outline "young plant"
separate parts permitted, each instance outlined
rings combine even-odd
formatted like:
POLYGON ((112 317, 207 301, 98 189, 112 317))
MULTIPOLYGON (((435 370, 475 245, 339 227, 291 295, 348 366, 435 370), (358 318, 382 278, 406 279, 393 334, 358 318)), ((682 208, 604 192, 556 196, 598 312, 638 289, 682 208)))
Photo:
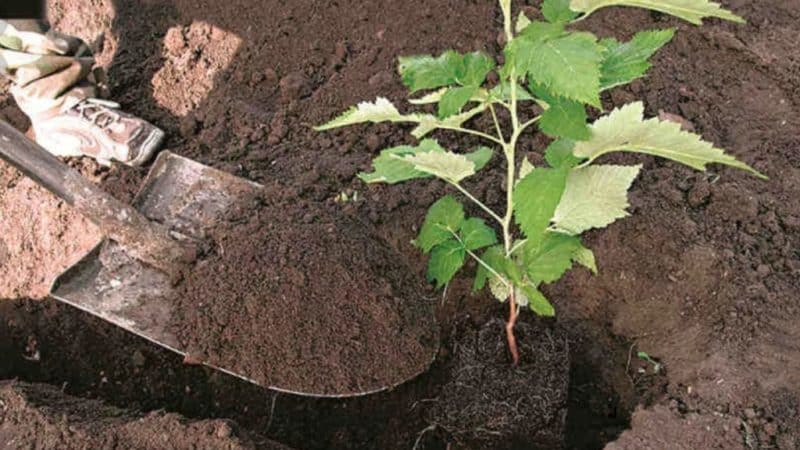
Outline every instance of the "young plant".
POLYGON ((426 92, 422 97, 409 101, 413 105, 436 104, 437 113, 401 113, 386 97, 357 105, 317 130, 325 130, 361 123, 397 122, 416 125, 411 132, 419 144, 385 149, 373 160, 374 171, 357 175, 366 182, 392 184, 420 178, 439 178, 481 209, 485 217, 467 217, 460 201, 448 194, 432 205, 414 243, 429 256, 428 277, 439 289, 451 280, 470 257, 477 261, 474 290, 488 286, 495 298, 510 305, 506 331, 509 349, 515 364, 520 360, 513 331, 520 309, 525 307, 542 316, 554 316, 554 309, 539 287, 557 280, 576 263, 596 273, 595 254, 583 245, 579 236, 587 230, 604 227, 628 215, 627 191, 643 166, 597 164, 598 158, 614 152, 637 152, 669 159, 703 171, 708 163, 720 163, 764 176, 695 134, 683 131, 677 123, 644 118, 644 105, 638 101, 618 108, 588 125, 586 106, 602 111, 600 93, 644 76, 650 67, 649 58, 673 37, 674 29, 640 31, 627 43, 572 28, 600 8, 619 5, 647 8, 676 16, 699 26, 707 16, 743 23, 743 19, 708 0, 544 0, 541 7, 544 21, 533 21, 522 14, 512 21, 511 0, 500 0, 505 32, 504 64, 498 68, 493 57, 481 52, 400 57, 399 74, 411 93, 426 92), (463 187, 462 182, 485 167, 496 149, 506 158, 505 211, 495 211, 463 187), (518 164, 517 145, 521 136, 534 126, 554 141, 543 151, 548 167, 535 167, 525 158, 518 164), (467 153, 452 152, 426 136, 436 129, 478 136, 490 144, 467 153), (466 127, 472 117, 489 112, 495 125, 492 133, 466 127), (498 110, 506 110, 511 126, 502 127, 498 110), (500 82, 487 86, 487 75, 495 69, 500 82))

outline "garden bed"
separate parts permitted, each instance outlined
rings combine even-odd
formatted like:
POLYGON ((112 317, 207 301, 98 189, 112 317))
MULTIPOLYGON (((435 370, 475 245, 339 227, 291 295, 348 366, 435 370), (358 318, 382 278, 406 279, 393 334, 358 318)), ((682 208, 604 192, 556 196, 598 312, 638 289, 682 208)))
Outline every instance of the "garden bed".
MULTIPOLYGON (((658 442, 680 431, 688 445, 729 448, 729 442, 791 449, 800 446, 800 284, 800 57, 795 46, 800 14, 791 0, 723 1, 749 22, 745 26, 712 20, 702 29, 646 11, 608 9, 581 24, 599 35, 628 38, 637 29, 678 27, 677 37, 658 54, 649 77, 603 96, 605 109, 643 98, 649 117, 663 112, 682 116, 699 133, 771 177, 767 183, 719 166, 704 174, 667 162, 645 159, 647 169, 632 189, 632 217, 586 239, 598 258, 599 276, 577 270, 545 291, 556 307, 559 327, 567 331, 571 361, 565 436, 567 448, 601 448, 629 427, 616 448, 635 448, 639 441, 658 442), (635 355, 643 350, 664 366, 657 372, 635 355)), ((395 72, 396 56, 447 49, 499 52, 496 3, 455 0, 397 1, 353 0, 338 2, 299 0, 290 2, 151 0, 145 2, 52 0, 49 6, 54 25, 90 40, 110 72, 114 97, 130 110, 166 128, 170 150, 261 183, 278 182, 286 192, 369 224, 421 277, 426 267, 410 243, 427 209, 448 188, 437 182, 368 187, 354 177, 382 148, 408 142, 406 130, 380 125, 320 135, 309 129, 355 102, 385 95, 399 103, 404 90, 395 72)), ((78 397, 97 398, 122 409, 169 410, 196 420, 219 418, 233 419, 241 429, 298 448, 385 449, 444 448, 454 437, 442 428, 427 432, 443 386, 453 379, 448 369, 458 342, 506 310, 488 295, 470 293, 468 278, 457 278, 437 300, 444 347, 431 371, 389 392, 351 400, 315 400, 276 394, 201 367, 184 365, 179 357, 80 312, 42 297, 50 280, 94 243, 91 229, 64 206, 7 167, 0 164, 0 298, 0 377, 49 382, 78 397)), ((116 166, 109 171, 83 159, 71 163, 124 201, 132 198, 147 171, 116 166)), ((499 158, 488 164, 493 175, 467 186, 494 208, 505 200, 494 189, 504 170, 499 158)), ((10 99, 1 93, 0 115, 24 130, 27 124, 10 99)), ((473 147, 478 141, 441 134, 440 142, 459 148, 473 147)), ((538 136, 522 142, 522 153, 545 142, 538 136)), ((483 118, 473 126, 490 130, 492 120, 483 118)))

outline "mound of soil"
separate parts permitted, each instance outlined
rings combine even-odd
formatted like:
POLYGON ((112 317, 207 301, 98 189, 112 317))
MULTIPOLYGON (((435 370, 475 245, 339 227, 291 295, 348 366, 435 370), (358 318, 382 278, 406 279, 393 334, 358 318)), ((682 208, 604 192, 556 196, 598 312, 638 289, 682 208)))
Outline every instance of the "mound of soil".
POLYGON ((220 420, 189 421, 176 414, 158 412, 142 415, 107 405, 99 401, 82 399, 70 396, 50 385, 0 381, 0 448, 73 449, 84 449, 89 448, 98 450, 127 449, 178 449, 199 448, 237 450, 253 449, 274 450, 290 450, 283 445, 263 439, 252 439, 236 429, 230 421, 220 420))
POLYGON ((505 323, 498 319, 493 319, 477 330, 471 330, 463 335, 456 345, 449 378, 431 412, 431 422, 447 430, 456 440, 473 448, 562 448, 564 441, 564 429, 567 412, 567 399, 570 360, 567 339, 558 328, 548 328, 542 324, 519 323, 515 328, 520 352, 520 364, 515 367, 511 365, 505 337, 505 323))
MULTIPOLYGON (((216 251, 196 266, 182 283, 172 323, 173 331, 192 357, 247 377, 263 385, 289 391, 320 395, 360 394, 385 389, 418 375, 430 365, 438 348, 438 330, 433 311, 433 302, 426 298, 421 282, 397 254, 361 224, 334 211, 326 211, 305 201, 285 200, 266 203, 255 201, 240 210, 241 214, 210 232, 216 251)), ((274 192, 269 198, 279 198, 280 192, 274 192)))
POLYGON ((741 422, 739 418, 723 414, 707 414, 689 413, 684 415, 663 405, 659 405, 649 409, 639 408, 633 415, 631 424, 634 429, 622 433, 618 440, 606 446, 604 450, 622 450, 663 449, 680 450, 713 449, 724 450, 738 448, 742 448, 743 439, 739 431, 741 422))

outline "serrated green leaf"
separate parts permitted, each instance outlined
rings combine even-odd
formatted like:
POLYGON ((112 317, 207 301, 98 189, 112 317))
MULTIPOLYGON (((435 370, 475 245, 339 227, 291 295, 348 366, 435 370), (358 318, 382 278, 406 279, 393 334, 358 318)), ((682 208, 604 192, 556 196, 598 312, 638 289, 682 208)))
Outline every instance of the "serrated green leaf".
POLYGON ((458 87, 450 89, 440 99, 438 111, 439 118, 443 119, 458 113, 462 111, 461 110, 477 92, 479 88, 478 86, 468 86, 464 87, 458 87))
POLYGON ((579 238, 558 233, 547 232, 539 244, 527 241, 523 249, 524 264, 528 275, 535 286, 541 283, 550 283, 561 278, 566 271, 572 266, 572 261, 575 253, 581 246, 579 238))
POLYGON ((535 287, 528 284, 523 284, 518 287, 528 299, 528 307, 535 313, 540 316, 549 317, 555 316, 555 311, 553 306, 541 292, 535 287))
POLYGON ((570 9, 570 0, 544 0, 541 8, 543 16, 551 23, 559 23, 568 22, 575 18, 578 14, 578 13, 570 9))
POLYGON ((464 265, 466 254, 464 247, 458 242, 454 240, 449 240, 435 246, 432 250, 428 265, 427 279, 431 282, 435 281, 437 290, 449 282, 458 271, 464 265))
POLYGON ((456 84, 464 86, 478 85, 482 84, 486 76, 494 67, 495 63, 489 56, 481 52, 474 52, 463 55, 451 50, 437 57, 426 55, 403 57, 399 59, 399 71, 404 83, 412 93, 422 90, 439 88, 456 84))
POLYGON ((484 146, 480 146, 470 153, 464 155, 466 158, 474 163, 474 171, 476 172, 480 170, 487 165, 491 158, 494 152, 489 148, 484 146))
POLYGON ((457 74, 457 83, 463 86, 480 86, 485 80, 488 74, 496 65, 494 59, 482 52, 472 52, 463 55, 463 68, 457 74))
POLYGON ((550 223, 557 206, 565 189, 567 171, 559 169, 536 168, 517 184, 514 191, 514 216, 517 223, 531 244, 538 245, 546 229, 550 223))
POLYGON ((543 86, 554 95, 600 107, 600 64, 603 58, 604 48, 599 45, 595 36, 586 32, 575 32, 564 34, 563 25, 532 22, 519 37, 510 42, 506 49, 507 65, 511 64, 521 73, 527 74, 529 80, 543 86))
POLYGON ((403 157, 403 160, 412 163, 416 170, 426 172, 450 182, 457 183, 475 173, 475 164, 463 155, 458 154, 451 152, 427 152, 403 157))
POLYGON ((657 51, 671 40, 674 34, 675 29, 666 29, 662 30, 651 30, 638 33, 629 41, 625 43, 619 43, 616 39, 610 38, 601 40, 600 44, 607 49, 601 68, 601 90, 609 89, 616 86, 623 85, 643 76, 650 69, 651 65, 648 60, 657 51))
POLYGON ((573 256, 573 261, 585 267, 590 270, 593 274, 597 275, 598 271, 596 263, 595 256, 592 250, 586 247, 581 243, 580 247, 576 250, 573 256))
POLYGON ((527 17, 523 11, 520 11, 517 20, 515 24, 515 32, 518 34, 522 32, 532 21, 527 17))
POLYGON ((398 70, 404 83, 412 93, 422 90, 438 88, 455 84, 457 75, 458 68, 463 62, 463 56, 455 51, 450 50, 437 57, 429 55, 421 55, 402 57, 399 58, 399 63, 398 70))
POLYGON ((428 253, 433 247, 446 241, 454 238, 453 233, 457 233, 464 221, 464 212, 463 205, 456 200, 451 195, 447 195, 433 204, 429 209, 418 236, 413 242, 417 247, 421 248, 424 253, 428 253))
POLYGON ((399 146, 383 150, 378 157, 373 160, 373 172, 369 173, 362 172, 358 174, 359 178, 368 183, 374 183, 381 182, 392 184, 413 179, 432 177, 431 173, 417 170, 413 164, 402 159, 407 156, 430 152, 436 152, 441 153, 445 151, 436 140, 426 139, 420 142, 419 146, 399 146))
POLYGON ((462 224, 459 234, 461 241, 466 249, 472 251, 497 244, 497 239, 495 230, 485 224, 484 220, 477 218, 470 218, 462 224))
POLYGON ((418 139, 422 138, 434 130, 441 128, 450 129, 461 126, 476 115, 484 111, 488 108, 488 104, 481 104, 460 114, 451 116, 445 119, 440 119, 432 114, 419 114, 414 116, 415 121, 420 123, 417 127, 412 130, 411 134, 418 139))
POLYGON ((554 168, 571 168, 577 166, 583 160, 573 155, 573 151, 575 143, 571 140, 567 139, 560 139, 551 143, 545 150, 545 158, 549 165, 554 168))
MULTIPOLYGON (((490 100, 499 101, 509 101, 511 98, 511 85, 507 82, 502 82, 490 90, 489 95, 490 100)), ((517 101, 525 101, 534 100, 534 97, 529 93, 527 89, 520 85, 517 85, 517 101)))
MULTIPOLYGON (((497 245, 487 248, 480 258, 483 263, 489 266, 496 272, 505 276, 506 268, 508 261, 505 256, 505 252, 502 245, 497 245)), ((486 280, 494 276, 483 264, 478 264, 476 275, 473 285, 473 291, 478 291, 484 288, 486 280)))
POLYGON ((701 136, 681 130, 680 124, 668 121, 660 121, 656 118, 644 120, 644 105, 640 102, 635 102, 614 110, 609 114, 599 119, 591 126, 592 136, 590 140, 576 143, 573 152, 577 157, 588 158, 591 162, 603 155, 616 151, 643 153, 670 159, 682 163, 698 170, 705 170, 705 166, 710 163, 719 163, 748 171, 762 178, 766 177, 746 164, 727 154, 721 149, 714 147, 713 144, 702 140, 701 136))
POLYGON ((575 11, 589 14, 603 7, 616 6, 629 6, 650 9, 678 17, 696 25, 702 24, 702 19, 709 17, 715 17, 744 24, 744 19, 721 7, 719 3, 706 0, 571 0, 570 8, 575 11))
POLYGON ((317 131, 323 131, 345 126, 369 122, 374 123, 387 122, 418 122, 417 115, 403 115, 397 109, 387 98, 379 97, 373 102, 362 102, 346 111, 334 119, 327 123, 313 128, 317 131))
POLYGON ((629 205, 627 196, 627 192, 642 166, 595 165, 572 170, 567 179, 563 195, 554 215, 553 221, 557 229, 571 235, 576 235, 593 228, 603 228, 618 219, 629 216, 626 210, 629 205))
POLYGON ((561 137, 573 140, 587 140, 591 135, 587 122, 587 114, 584 105, 576 101, 555 96, 546 91, 543 87, 532 83, 530 87, 532 92, 540 99, 547 103, 547 107, 542 114, 538 124, 541 131, 550 137, 559 138, 561 137))

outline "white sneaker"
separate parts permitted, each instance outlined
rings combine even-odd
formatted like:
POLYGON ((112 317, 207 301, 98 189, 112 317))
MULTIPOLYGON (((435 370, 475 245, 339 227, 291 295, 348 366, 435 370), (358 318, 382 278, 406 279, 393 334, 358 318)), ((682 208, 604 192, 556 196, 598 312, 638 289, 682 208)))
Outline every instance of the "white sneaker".
POLYGON ((165 136, 163 131, 144 120, 119 110, 119 105, 113 102, 92 98, 80 101, 52 116, 32 118, 32 125, 36 140, 40 145, 56 156, 86 156, 94 158, 101 164, 110 165, 111 161, 118 161, 130 166, 139 166, 147 162, 160 146, 165 136))

